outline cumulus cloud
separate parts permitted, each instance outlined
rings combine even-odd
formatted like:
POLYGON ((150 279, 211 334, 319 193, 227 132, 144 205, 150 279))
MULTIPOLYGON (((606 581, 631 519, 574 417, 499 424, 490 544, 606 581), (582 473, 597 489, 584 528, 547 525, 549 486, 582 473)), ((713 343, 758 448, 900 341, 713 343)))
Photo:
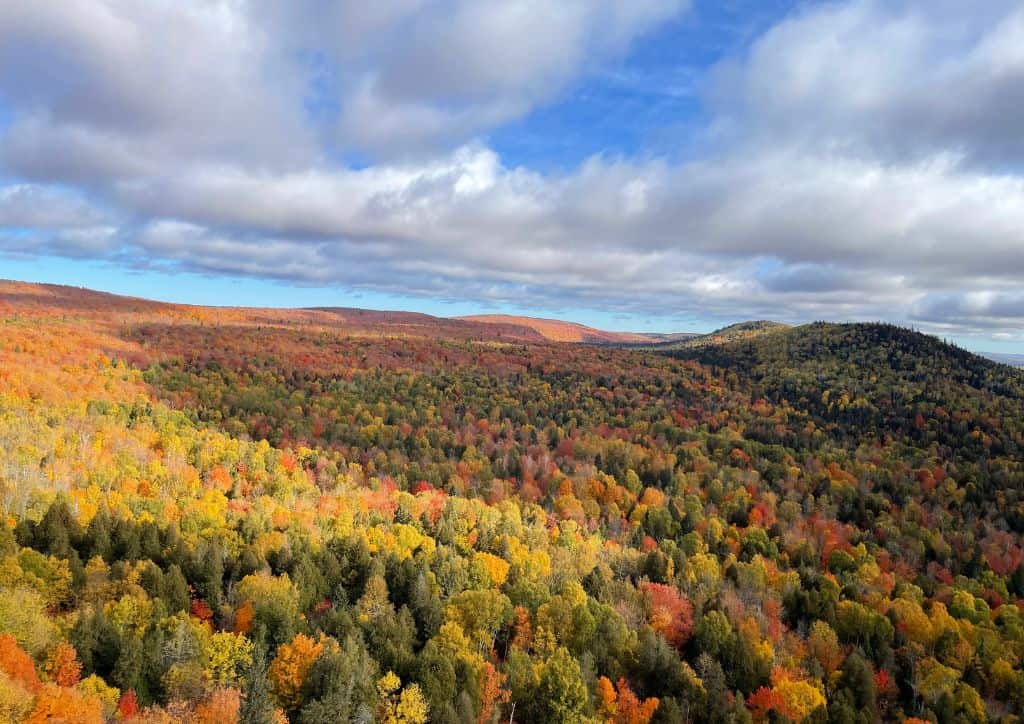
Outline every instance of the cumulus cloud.
POLYGON ((0 141, 0 164, 18 183, 0 188, 0 249, 113 259, 119 263, 465 299, 713 317, 910 319, 937 328, 1005 334, 1022 324, 1019 280, 1024 274, 1024 185, 1019 128, 1024 112, 1024 14, 1015 3, 995 0, 979 10, 960 3, 862 0, 811 7, 783 20, 755 40, 743 57, 728 59, 711 72, 706 152, 683 162, 605 154, 557 174, 508 164, 477 135, 551 101, 594 67, 620 57, 643 35, 686 9, 680 1, 530 3, 333 2, 325 13, 320 2, 103 3, 78 1, 0 6, 0 101, 14 110, 0 141), (371 161, 357 167, 336 160, 349 150, 371 161))
POLYGON ((267 34, 230 2, 96 2, 92 0, 43 0, 33 3, 0 3, 0 92, 16 113, 3 143, 5 165, 32 177, 102 180, 113 175, 153 174, 187 160, 247 162, 270 168, 308 160, 315 149, 299 103, 302 79, 274 60, 267 34))
POLYGON ((725 117, 732 115, 738 131, 754 138, 756 143, 777 142, 811 144, 850 153, 874 155, 897 161, 953 152, 966 161, 995 165, 1024 162, 1024 140, 1018 130, 1024 117, 1024 9, 1013 0, 968 4, 954 0, 862 0, 808 10, 776 25, 754 43, 746 59, 723 63, 716 98, 725 117))
POLYGON ((339 146, 388 156, 461 140, 521 116, 538 105, 550 101, 576 77, 605 59, 621 55, 636 38, 684 10, 689 0, 566 0, 557 3, 529 0, 484 3, 471 0, 449 0, 428 3, 415 0, 389 0, 371 4, 346 0, 326 5, 318 0, 279 0, 260 7, 258 17, 276 29, 284 49, 312 58, 318 70, 313 101, 337 102, 336 113, 326 115, 333 123, 333 139, 339 146))
POLYGON ((103 221, 104 215, 101 211, 74 193, 69 193, 53 187, 44 187, 28 184, 16 184, 0 188, 0 227, 9 228, 46 228, 55 229, 93 226, 103 221))
POLYGON ((945 327, 969 329, 977 334, 993 333, 994 339, 1012 337, 1010 332, 997 330, 1014 330, 1019 333, 1024 325, 1024 292, 1015 289, 995 291, 935 293, 926 295, 913 306, 912 319, 945 327))

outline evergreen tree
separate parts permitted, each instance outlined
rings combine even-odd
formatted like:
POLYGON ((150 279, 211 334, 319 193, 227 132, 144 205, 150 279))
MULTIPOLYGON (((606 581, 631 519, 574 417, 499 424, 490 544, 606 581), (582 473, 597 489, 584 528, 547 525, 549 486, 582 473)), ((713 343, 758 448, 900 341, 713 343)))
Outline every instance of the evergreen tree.
POLYGON ((377 664, 360 640, 354 636, 349 636, 341 646, 322 653, 307 674, 303 687, 305 691, 304 697, 308 702, 301 711, 300 720, 303 724, 331 724, 335 722, 371 720, 376 697, 377 664))
POLYGON ((151 700, 146 673, 146 658, 142 641, 137 635, 128 635, 122 639, 120 651, 111 675, 111 680, 123 691, 134 691, 139 701, 147 705, 151 700))
POLYGON ((84 537, 83 546, 86 558, 90 559, 97 556, 101 557, 108 561, 111 560, 111 523, 109 515, 104 508, 100 508, 91 519, 87 527, 84 537))
POLYGON ((190 601, 188 584, 181 570, 177 564, 171 564, 166 573, 162 578, 161 596, 170 613, 188 610, 190 601))
POLYGON ((262 637, 258 637, 254 650, 252 663, 245 675, 245 685, 243 689, 242 701, 239 713, 239 721, 248 724, 272 724, 276 721, 275 710, 270 693, 267 675, 269 666, 268 659, 267 646, 262 637))

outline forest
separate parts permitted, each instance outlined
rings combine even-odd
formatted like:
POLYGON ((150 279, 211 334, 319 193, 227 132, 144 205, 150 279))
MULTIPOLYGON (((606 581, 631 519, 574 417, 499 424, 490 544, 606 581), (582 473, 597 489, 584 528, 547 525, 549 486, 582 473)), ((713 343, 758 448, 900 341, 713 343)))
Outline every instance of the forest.
POLYGON ((0 311, 0 720, 19 722, 473 723, 876 722, 1019 722, 1024 709, 1024 374, 911 330, 884 324, 753 325, 700 344, 645 349, 558 342, 510 322, 498 324, 331 310, 257 310, 166 305, 60 287, 1 283, 0 311))

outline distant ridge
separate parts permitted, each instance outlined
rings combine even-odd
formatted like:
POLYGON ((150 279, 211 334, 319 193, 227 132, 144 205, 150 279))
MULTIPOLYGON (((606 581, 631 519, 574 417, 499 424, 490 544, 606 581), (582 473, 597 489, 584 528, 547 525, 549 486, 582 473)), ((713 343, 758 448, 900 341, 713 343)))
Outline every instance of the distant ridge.
POLYGON ((997 362, 1015 367, 1020 367, 1024 368, 1024 354, 998 353, 990 353, 982 352, 981 355, 987 358, 997 362))
POLYGON ((13 315, 21 311, 90 315, 100 313, 112 322, 127 324, 139 322, 176 324, 180 323, 213 325, 306 327, 311 330, 330 329, 361 336, 379 335, 458 339, 515 343, 583 343, 604 344, 649 343, 658 336, 604 331, 571 322, 509 315, 483 315, 467 317, 440 317, 418 312, 376 310, 344 307, 276 308, 230 306, 207 306, 156 301, 71 286, 0 280, 0 310, 13 315))
POLYGON ((559 320, 500 314, 491 315, 472 315, 455 318, 464 321, 491 324, 511 325, 531 328, 549 341, 583 343, 650 343, 653 336, 637 333, 603 331, 577 323, 559 320))

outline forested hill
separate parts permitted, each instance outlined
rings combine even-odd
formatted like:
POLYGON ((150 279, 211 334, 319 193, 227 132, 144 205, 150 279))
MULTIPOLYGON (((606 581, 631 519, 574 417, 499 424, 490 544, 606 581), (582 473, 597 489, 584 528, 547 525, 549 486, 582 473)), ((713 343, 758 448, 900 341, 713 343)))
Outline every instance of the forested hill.
POLYGON ((997 363, 930 336, 890 324, 839 324, 817 323, 794 328, 781 328, 750 339, 672 352, 675 356, 693 359, 734 376, 738 386, 748 388, 753 399, 762 398, 807 413, 837 443, 852 447, 869 443, 899 445, 909 459, 927 450, 952 464, 982 505, 989 504, 995 492, 1020 483, 1024 453, 1024 370, 997 363))
POLYGON ((164 305, 61 288, 0 283, 0 721, 122 723, 334 722, 563 724, 1017 722, 1024 713, 1024 409, 1021 374, 912 332, 880 325, 814 325, 792 329, 743 328, 732 341, 669 354, 553 342, 530 328, 354 310, 217 309, 164 305))
POLYGON ((777 399, 783 399, 835 421, 906 423, 900 413, 931 414, 937 410, 966 406, 976 408, 1018 410, 1024 397, 1024 371, 987 359, 927 335, 889 324, 840 324, 816 323, 793 328, 777 327, 762 334, 743 339, 673 351, 674 356, 698 360, 704 364, 729 369, 749 379, 755 392, 777 399))

